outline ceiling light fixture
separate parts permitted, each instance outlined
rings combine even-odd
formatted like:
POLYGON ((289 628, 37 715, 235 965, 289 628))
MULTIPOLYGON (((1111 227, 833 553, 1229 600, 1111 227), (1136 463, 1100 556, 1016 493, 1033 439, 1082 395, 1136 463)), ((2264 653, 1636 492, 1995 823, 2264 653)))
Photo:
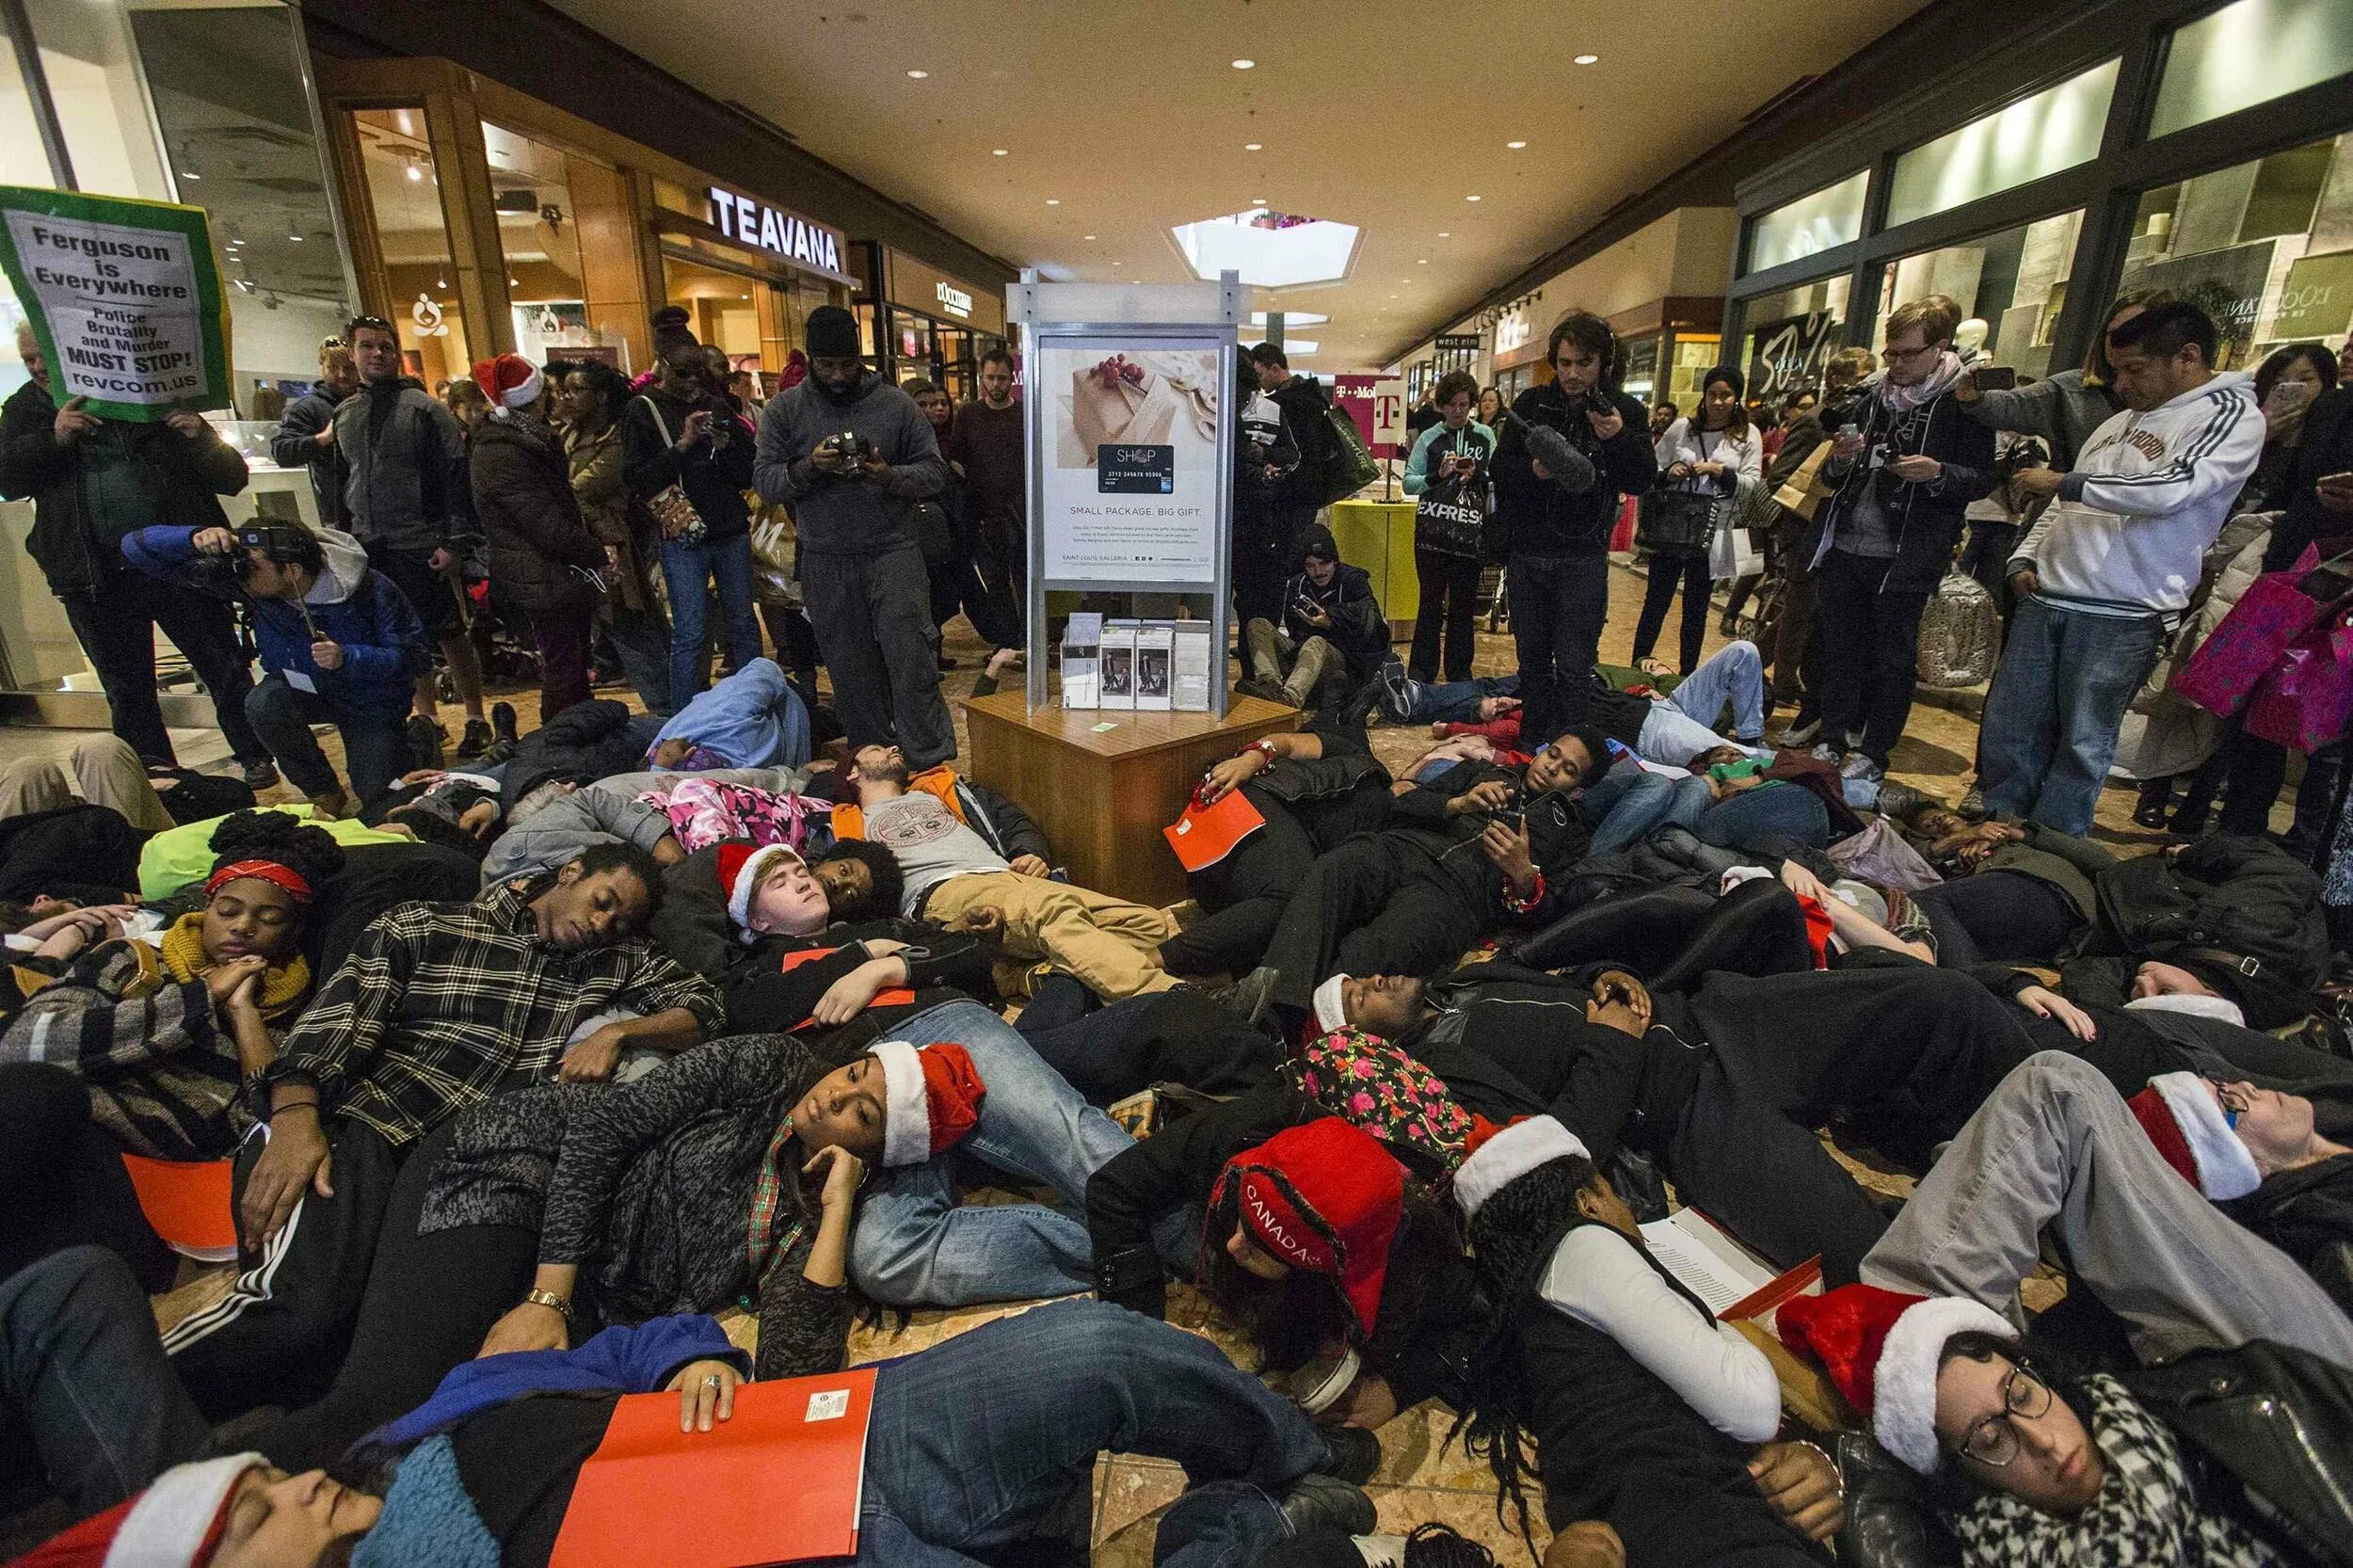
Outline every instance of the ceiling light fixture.
POLYGON ((1579 66, 1589 66, 1597 62, 1599 57, 1596 54, 1580 54, 1574 57, 1573 63, 1579 66))
POLYGON ((1058 206, 1062 203, 1059 199, 1047 199, 1046 204, 1051 206, 1058 206))
POLYGON ((1481 197, 1476 194, 1470 194, 1465 196, 1465 200, 1471 202, 1477 202, 1481 200, 1481 197))
POLYGON ((1231 61, 1232 68, 1239 71, 1247 71, 1255 68, 1257 61, 1247 58, 1238 58, 1231 61))
POLYGON ((992 149, 992 155, 1001 157, 1009 155, 1009 150, 1002 148, 992 149))
POLYGON ((1255 142, 1244 144, 1244 150, 1255 152, 1262 150, 1262 144, 1255 142))
POLYGON ((304 236, 298 233, 290 233, 288 237, 291 242, 299 243, 303 242, 304 236))
POLYGON ((1417 265, 1428 265, 1428 258, 1419 258, 1416 260, 1417 265))
POLYGON ((927 71, 919 69, 911 69, 906 72, 906 75, 911 79, 920 80, 927 79, 931 73, 927 71))
POLYGON ((1511 150, 1521 150, 1526 148, 1528 144, 1525 140, 1513 140, 1506 143, 1507 148, 1511 150))
POLYGON ((1092 233, 1083 234, 1082 238, 1087 241, 1092 241, 1096 240, 1097 236, 1092 233))
POLYGON ((192 181, 200 181, 202 177, 194 170, 179 170, 179 177, 184 180, 192 181))
POLYGON ((1442 231, 1437 232, 1437 237, 1445 238, 1446 237, 1450 237, 1450 232, 1447 231, 1442 231))
POLYGON ((422 183, 424 176, 421 165, 411 162, 406 166, 406 176, 411 183, 422 183))

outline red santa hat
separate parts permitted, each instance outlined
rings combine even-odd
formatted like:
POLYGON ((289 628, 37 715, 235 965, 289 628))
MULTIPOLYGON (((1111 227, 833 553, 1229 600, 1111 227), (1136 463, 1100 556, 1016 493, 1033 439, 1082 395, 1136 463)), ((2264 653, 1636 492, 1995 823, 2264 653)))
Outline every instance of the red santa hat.
POLYGON ((717 872, 730 922, 745 934, 751 933, 751 904, 764 869, 780 860, 798 865, 807 863, 792 848, 782 844, 756 846, 748 842, 730 841, 720 844, 717 855, 717 872))
POLYGON ((1486 1201, 1514 1180, 1540 1166, 1563 1158, 1592 1158, 1586 1145, 1554 1116, 1545 1115, 1521 1119, 1500 1128, 1481 1119, 1467 1145, 1468 1155, 1453 1176, 1452 1192, 1466 1224, 1486 1201))
POLYGON ((472 365, 472 376, 497 411, 527 408, 538 401, 544 387, 544 376, 539 369, 519 356, 512 354, 502 354, 472 365))
POLYGON ((1857 1283, 1786 1302, 1777 1310, 1776 1330, 1785 1343, 1817 1359, 1849 1403, 1869 1421, 1881 1445, 1914 1471, 1930 1475, 1939 1465, 1939 1449, 1934 1427, 1937 1374, 1945 1343, 1955 1334, 1975 1331, 2014 1342, 2018 1331, 1994 1310, 1966 1298, 1920 1296, 1857 1283))
MULTIPOLYGON (((1336 1277, 1359 1327, 1369 1336, 1377 1319, 1392 1241, 1402 1216, 1404 1168, 1376 1138, 1339 1117, 1324 1117, 1284 1131, 1228 1160, 1210 1197, 1209 1211, 1219 1212, 1227 1191, 1236 1190, 1240 1219, 1261 1247, 1295 1270, 1336 1277)), ((1223 1245, 1224 1238, 1205 1238, 1205 1246, 1223 1245)))
POLYGON ((2211 1200, 2220 1202, 2247 1196, 2264 1180, 2249 1150, 2237 1136, 2212 1088, 2194 1072, 2177 1071, 2152 1078, 2147 1087, 2125 1102, 2164 1160, 2211 1200))
POLYGON ((883 1069, 886 1092, 886 1120, 883 1162, 887 1167, 920 1163, 955 1144, 975 1125, 986 1089, 964 1047, 946 1041, 919 1048, 903 1041, 883 1041, 871 1048, 883 1069))
POLYGON ((173 1466, 134 1497, 67 1530, 9 1564, 8 1568, 199 1568, 209 1560, 225 1532, 230 1502, 242 1475, 267 1461, 256 1451, 173 1466))

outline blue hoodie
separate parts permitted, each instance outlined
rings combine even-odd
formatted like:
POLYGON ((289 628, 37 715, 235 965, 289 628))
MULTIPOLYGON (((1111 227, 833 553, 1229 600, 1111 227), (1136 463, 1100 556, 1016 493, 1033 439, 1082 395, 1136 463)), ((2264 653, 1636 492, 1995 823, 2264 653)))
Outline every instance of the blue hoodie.
MULTIPOLYGON (((273 600, 248 600, 263 665, 298 688, 307 683, 338 711, 370 725, 398 727, 412 706, 414 679, 430 667, 430 648, 421 621, 398 586, 369 566, 364 548, 352 536, 330 529, 318 529, 327 567, 300 603, 273 600), (336 671, 320 669, 310 654, 314 635, 342 645, 344 660, 336 671)), ((193 527, 152 526, 134 532, 121 542, 125 559, 136 568, 153 577, 175 580, 198 556, 193 527)))

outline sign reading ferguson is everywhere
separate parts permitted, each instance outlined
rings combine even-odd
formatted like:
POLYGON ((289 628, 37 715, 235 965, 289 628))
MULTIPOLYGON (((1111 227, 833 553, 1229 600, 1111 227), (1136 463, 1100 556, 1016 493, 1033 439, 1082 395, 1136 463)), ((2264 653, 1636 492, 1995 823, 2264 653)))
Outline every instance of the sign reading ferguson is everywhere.
POLYGON ((99 417, 153 423, 179 408, 202 409, 230 407, 229 329, 205 214, 201 209, 151 201, 0 185, 0 262, 32 326, 50 370, 51 395, 60 405, 75 397, 99 417))

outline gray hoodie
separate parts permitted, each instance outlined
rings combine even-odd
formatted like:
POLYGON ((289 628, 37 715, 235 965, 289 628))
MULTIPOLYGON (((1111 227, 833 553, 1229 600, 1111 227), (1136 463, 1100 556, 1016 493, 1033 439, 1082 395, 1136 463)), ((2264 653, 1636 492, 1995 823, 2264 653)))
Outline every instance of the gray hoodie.
POLYGON ((791 506, 802 551, 837 554, 878 555, 895 548, 915 546, 910 516, 915 503, 942 493, 950 477, 928 422, 906 393, 876 374, 866 374, 852 395, 840 399, 824 391, 813 376, 769 403, 760 419, 755 455, 755 485, 763 501, 791 506), (880 481, 839 476, 815 470, 808 456, 826 438, 853 431, 890 466, 880 481))

